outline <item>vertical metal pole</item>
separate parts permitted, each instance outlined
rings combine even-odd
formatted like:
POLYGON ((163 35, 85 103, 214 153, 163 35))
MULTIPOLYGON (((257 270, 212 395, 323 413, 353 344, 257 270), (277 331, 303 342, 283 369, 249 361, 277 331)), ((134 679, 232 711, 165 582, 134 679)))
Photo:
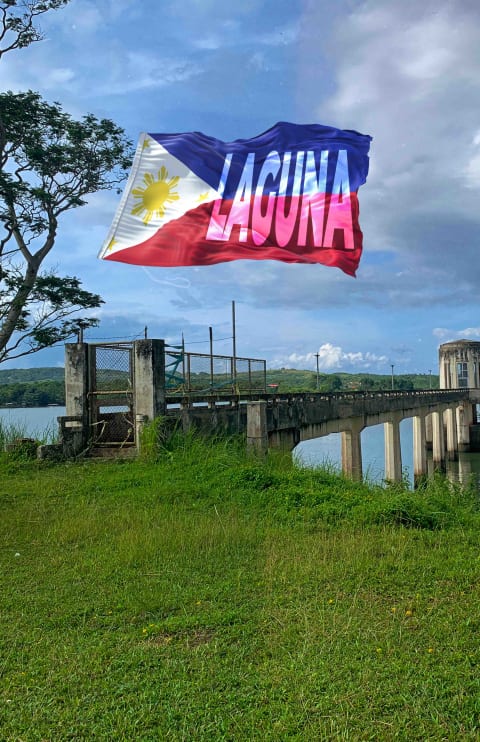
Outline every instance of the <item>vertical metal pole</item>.
POLYGON ((316 355, 316 390, 319 391, 319 354, 318 352, 314 355, 316 355))
POLYGON ((190 352, 187 356, 187 391, 190 393, 192 391, 191 386, 191 363, 190 352))
POLYGON ((394 364, 391 364, 391 389, 394 390, 394 364))
POLYGON ((212 327, 209 327, 209 331, 210 353, 210 381, 211 389, 213 389, 214 364, 213 363, 213 332, 212 327))
POLYGON ((252 393, 252 385, 251 366, 251 361, 249 358, 248 365, 249 384, 249 392, 252 393))
POLYGON ((266 365, 266 361, 263 361, 263 370, 264 384, 264 388, 263 390, 266 394, 267 388, 267 378, 266 365))
POLYGON ((186 380, 185 373, 185 348, 184 335, 182 331, 182 372, 183 380, 184 392, 185 390, 185 384, 186 380))
POLYGON ((144 339, 147 339, 148 333, 148 328, 146 325, 144 328, 144 339))
POLYGON ((432 382, 431 375, 432 371, 430 369, 429 372, 429 389, 432 389, 432 382))
POLYGON ((236 329, 235 306, 235 301, 232 300, 231 304, 232 310, 232 362, 231 366, 232 386, 232 390, 234 394, 236 391, 236 341, 236 329))

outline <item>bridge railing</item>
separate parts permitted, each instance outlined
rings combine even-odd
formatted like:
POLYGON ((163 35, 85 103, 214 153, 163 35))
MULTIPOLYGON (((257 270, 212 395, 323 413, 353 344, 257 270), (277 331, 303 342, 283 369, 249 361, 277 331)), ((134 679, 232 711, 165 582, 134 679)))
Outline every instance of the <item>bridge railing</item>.
POLYGON ((473 395, 478 394, 480 390, 472 390, 463 388, 454 390, 396 390, 374 391, 355 391, 328 393, 324 392, 266 392, 262 391, 252 392, 247 391, 233 394, 225 390, 223 394, 211 389, 201 390, 194 390, 189 394, 184 394, 180 391, 173 395, 168 393, 166 398, 167 406, 173 410, 179 407, 187 408, 192 407, 237 406, 253 400, 263 400, 272 405, 300 401, 349 402, 363 400, 422 400, 427 404, 441 401, 450 402, 468 399, 473 395))

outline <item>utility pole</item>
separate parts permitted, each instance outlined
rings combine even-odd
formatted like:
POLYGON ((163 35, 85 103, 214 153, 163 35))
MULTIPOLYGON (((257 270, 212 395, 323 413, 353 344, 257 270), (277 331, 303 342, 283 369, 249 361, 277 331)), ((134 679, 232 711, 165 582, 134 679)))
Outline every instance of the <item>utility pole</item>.
POLYGON ((232 300, 232 377, 233 393, 237 392, 236 391, 236 330, 235 307, 235 301, 232 300))
POLYGON ((316 390, 319 391, 319 354, 318 352, 315 354, 316 358, 316 390))
POLYGON ((212 327, 209 327, 209 334, 210 356, 210 382, 211 390, 213 390, 214 369, 213 350, 213 331, 212 327))

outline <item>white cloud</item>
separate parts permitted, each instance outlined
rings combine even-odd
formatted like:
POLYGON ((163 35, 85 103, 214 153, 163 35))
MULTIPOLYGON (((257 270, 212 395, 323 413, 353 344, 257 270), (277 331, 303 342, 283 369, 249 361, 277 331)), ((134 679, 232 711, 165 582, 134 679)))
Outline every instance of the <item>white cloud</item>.
MULTIPOLYGON (((364 353, 360 352, 346 352, 340 347, 330 343, 326 343, 318 348, 318 364, 319 370, 327 372, 335 370, 343 370, 346 368, 353 368, 366 370, 384 364, 388 361, 388 357, 368 352, 364 353)), ((275 359, 272 363, 272 367, 316 368, 316 353, 301 354, 293 353, 282 358, 275 359)))
POLYGON ((446 342, 459 339, 469 339, 480 338, 480 327, 468 327, 458 330, 452 330, 445 328, 439 327, 433 329, 432 333, 436 338, 442 342, 446 342))

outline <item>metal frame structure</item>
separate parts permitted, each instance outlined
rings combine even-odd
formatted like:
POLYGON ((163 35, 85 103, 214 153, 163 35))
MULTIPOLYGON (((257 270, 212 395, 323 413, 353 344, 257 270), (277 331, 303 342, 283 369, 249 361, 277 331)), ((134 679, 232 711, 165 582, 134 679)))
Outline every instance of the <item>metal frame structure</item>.
POLYGON ((90 344, 88 350, 88 389, 89 424, 91 439, 94 445, 116 446, 135 445, 135 408, 133 342, 112 343, 90 344))

